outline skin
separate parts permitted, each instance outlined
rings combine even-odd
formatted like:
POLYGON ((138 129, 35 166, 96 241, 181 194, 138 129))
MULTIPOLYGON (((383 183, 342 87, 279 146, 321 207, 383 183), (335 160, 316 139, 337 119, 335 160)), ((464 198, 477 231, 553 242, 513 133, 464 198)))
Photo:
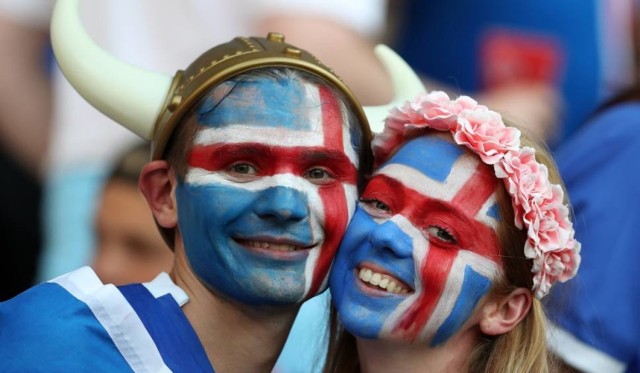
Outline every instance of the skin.
POLYGON ((196 108, 195 119, 201 127, 196 135, 188 162, 189 166, 184 181, 179 181, 175 192, 178 209, 178 219, 188 261, 197 277, 211 290, 228 299, 252 306, 277 306, 296 305, 324 290, 329 266, 355 206, 357 166, 356 152, 348 138, 352 135, 336 98, 329 90, 286 79, 264 80, 225 84, 216 89, 196 108))
POLYGON ((118 179, 114 179, 105 186, 96 216, 97 249, 92 265, 98 276, 103 282, 119 285, 152 281, 161 271, 167 272, 171 270, 174 256, 172 251, 167 247, 159 234, 145 200, 135 184, 118 179))
POLYGON ((486 297, 501 268, 496 231, 499 220, 495 198, 499 185, 490 168, 442 135, 430 134, 407 142, 375 173, 362 196, 360 202, 343 240, 330 277, 331 290, 335 304, 346 329, 359 338, 407 342, 423 342, 434 348, 445 344, 452 338, 469 330, 477 320, 479 306, 486 297))

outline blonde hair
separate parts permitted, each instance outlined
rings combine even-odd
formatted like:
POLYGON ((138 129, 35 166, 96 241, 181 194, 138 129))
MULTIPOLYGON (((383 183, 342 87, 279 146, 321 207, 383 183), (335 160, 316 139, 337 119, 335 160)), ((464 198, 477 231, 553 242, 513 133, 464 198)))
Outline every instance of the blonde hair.
MULTIPOLYGON (((532 306, 526 316, 513 330, 498 336, 483 336, 480 343, 474 348, 467 361, 468 371, 474 373, 527 373, 531 372, 542 373, 557 372, 560 368, 558 361, 548 352, 547 348, 545 327, 547 320, 542 302, 538 299, 532 296, 532 306)), ((515 227, 511 200, 505 189, 501 188, 498 194, 498 202, 503 223, 499 225, 497 234, 502 256, 504 275, 493 286, 490 296, 498 296, 508 294, 517 288, 532 289, 533 284, 532 267, 532 260, 524 257, 526 232, 515 227)), ((336 310, 332 306, 329 345, 324 372, 359 372, 359 365, 355 338, 340 326, 336 310)), ((536 160, 548 168, 550 181, 564 187, 555 162, 543 142, 535 140, 523 132, 521 140, 522 146, 530 146, 536 150, 536 160)))

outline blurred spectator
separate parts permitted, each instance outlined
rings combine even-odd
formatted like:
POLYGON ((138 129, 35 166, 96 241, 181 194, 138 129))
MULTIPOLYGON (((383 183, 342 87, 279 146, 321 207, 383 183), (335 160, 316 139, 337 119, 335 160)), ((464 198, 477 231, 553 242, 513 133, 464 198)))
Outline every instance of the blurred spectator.
POLYGON ((158 231, 151 212, 138 186, 138 178, 143 167, 150 157, 149 143, 140 143, 127 150, 117 161, 105 182, 98 205, 95 220, 95 225, 97 245, 92 264, 94 270, 103 283, 111 283, 117 285, 152 281, 160 272, 169 272, 173 264, 173 252, 165 243, 158 231))
MULTIPOLYGON (((373 41, 382 30, 386 1, 375 0, 307 2, 302 0, 238 1, 171 0, 163 2, 161 7, 154 0, 112 0, 103 2, 82 2, 81 9, 85 25, 92 37, 104 48, 115 56, 140 67, 172 74, 177 67, 185 66, 203 50, 239 35, 266 35, 267 31, 276 31, 286 34, 287 41, 303 46, 337 71, 365 103, 374 104, 385 102, 391 94, 387 75, 373 55, 373 41)), ((116 125, 85 102, 56 70, 54 74, 54 111, 44 200, 45 244, 39 279, 45 280, 88 263, 90 259, 90 248, 94 247, 91 223, 94 212, 92 208, 100 190, 100 180, 116 154, 137 140, 131 133, 116 125)), ((2 0, 0 12, 8 16, 38 14, 50 8, 52 2, 35 0, 2 0)), ((14 86, 3 84, 0 90, 12 90, 14 86)), ((29 96, 35 104, 38 96, 29 96)), ((27 71, 15 76, 29 76, 27 71)))
MULTIPOLYGON (((601 102, 613 92, 627 86, 632 74, 631 8, 635 0, 569 0, 560 2, 547 0, 521 2, 505 0, 474 1, 466 0, 436 1, 404 0, 391 7, 393 24, 392 43, 401 55, 421 74, 455 94, 483 93, 478 97, 479 101, 497 109, 507 116, 525 125, 536 134, 546 139, 553 148, 574 131, 601 102)), ((431 89, 436 86, 432 82, 427 86, 431 89)))
POLYGON ((47 62, 48 41, 47 34, 41 30, 48 26, 48 14, 23 14, 18 10, 10 17, 0 13, 0 81, 2 85, 0 92, 0 233, 3 238, 3 259, 0 265, 0 301, 10 298, 33 284, 42 241, 40 212, 41 206, 41 186, 40 173, 48 139, 51 106, 47 62))
POLYGON ((582 243, 582 265, 573 284, 562 284, 551 294, 550 315, 555 324, 549 340, 552 350, 574 368, 584 372, 640 372, 640 323, 637 316, 640 305, 640 288, 637 267, 637 227, 640 223, 640 180, 637 175, 637 161, 640 157, 640 26, 640 1, 635 8, 634 34, 636 83, 601 106, 584 126, 580 127, 572 137, 559 147, 556 159, 572 200, 575 217, 576 236, 582 243))
POLYGON ((572 200, 575 217, 576 236, 582 243, 582 264, 574 283, 559 286, 552 295, 551 318, 558 324, 550 337, 552 349, 570 365, 584 372, 640 372, 640 321, 637 316, 640 309, 640 281, 637 258, 637 228, 640 224, 640 181, 637 170, 637 163, 640 158, 640 83, 607 104, 582 128, 557 151, 557 161, 572 200))

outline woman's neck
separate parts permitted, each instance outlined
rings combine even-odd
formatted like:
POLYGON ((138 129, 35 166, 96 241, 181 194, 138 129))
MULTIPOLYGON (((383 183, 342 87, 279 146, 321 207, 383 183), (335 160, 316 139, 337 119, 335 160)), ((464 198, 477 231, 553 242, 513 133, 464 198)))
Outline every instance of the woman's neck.
POLYGON ((285 342, 300 306, 282 307, 277 309, 252 307, 226 299, 205 287, 190 269, 183 252, 179 253, 176 247, 176 259, 171 275, 175 283, 189 295, 189 302, 183 306, 183 311, 197 334, 216 372, 271 372, 274 365, 285 342))
POLYGON ((411 344, 384 340, 371 340, 356 338, 361 373, 388 372, 392 371, 413 372, 453 372, 458 373, 467 371, 468 358, 478 341, 477 332, 471 329, 452 337, 446 344, 436 347, 431 347, 424 343, 415 343, 411 344))

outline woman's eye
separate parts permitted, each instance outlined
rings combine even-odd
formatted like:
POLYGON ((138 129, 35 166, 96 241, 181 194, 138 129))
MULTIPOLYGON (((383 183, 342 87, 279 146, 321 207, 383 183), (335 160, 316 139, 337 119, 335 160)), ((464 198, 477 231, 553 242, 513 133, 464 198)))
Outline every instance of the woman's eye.
POLYGON ((361 199, 360 202, 366 206, 373 209, 385 212, 389 212, 390 208, 383 202, 376 199, 361 199))
POLYGON ((430 226, 427 230, 430 236, 437 238, 442 241, 449 243, 456 243, 456 240, 454 236, 447 230, 446 229, 435 226, 430 226))
POLYGON ((247 163, 236 163, 238 164, 234 164, 228 168, 228 171, 232 172, 236 174, 247 175, 251 175, 256 173, 256 168, 251 165, 247 163))

